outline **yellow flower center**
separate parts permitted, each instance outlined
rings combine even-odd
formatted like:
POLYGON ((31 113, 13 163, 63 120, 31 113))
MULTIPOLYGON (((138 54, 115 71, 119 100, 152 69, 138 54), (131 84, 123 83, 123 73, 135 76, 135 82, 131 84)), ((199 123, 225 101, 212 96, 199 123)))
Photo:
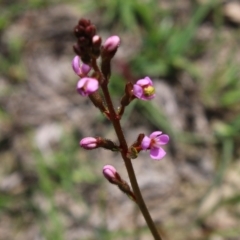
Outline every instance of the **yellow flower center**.
POLYGON ((145 87, 144 90, 144 95, 148 97, 154 94, 155 92, 155 90, 153 86, 147 86, 149 87, 145 87))

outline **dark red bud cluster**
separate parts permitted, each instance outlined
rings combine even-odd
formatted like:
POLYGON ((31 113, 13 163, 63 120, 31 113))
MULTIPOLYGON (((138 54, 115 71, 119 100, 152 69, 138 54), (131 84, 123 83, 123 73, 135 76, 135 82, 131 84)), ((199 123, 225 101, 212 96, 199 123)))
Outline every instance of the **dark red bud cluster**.
POLYGON ((96 27, 92 24, 90 20, 82 19, 80 19, 77 26, 75 26, 74 31, 74 35, 75 35, 77 39, 77 43, 73 46, 73 48, 75 52, 81 59, 85 64, 90 64, 91 62, 91 58, 94 57, 98 57, 100 54, 101 39, 98 39, 97 43, 96 45, 96 41, 94 42, 93 43, 93 38, 96 34, 96 27))

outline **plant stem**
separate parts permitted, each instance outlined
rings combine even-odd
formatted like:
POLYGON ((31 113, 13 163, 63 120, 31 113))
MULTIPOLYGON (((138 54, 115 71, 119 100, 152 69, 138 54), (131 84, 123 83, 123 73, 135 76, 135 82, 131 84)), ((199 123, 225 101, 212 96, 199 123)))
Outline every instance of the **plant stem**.
POLYGON ((132 163, 130 158, 127 157, 128 147, 122 129, 118 115, 116 113, 112 103, 111 97, 108 90, 107 84, 102 83, 102 89, 109 111, 111 120, 113 125, 120 144, 121 150, 122 148, 121 154, 124 161, 128 173, 132 188, 137 200, 137 203, 140 209, 153 236, 155 240, 162 240, 156 228, 147 208, 142 196, 141 192, 139 188, 135 174, 132 163))

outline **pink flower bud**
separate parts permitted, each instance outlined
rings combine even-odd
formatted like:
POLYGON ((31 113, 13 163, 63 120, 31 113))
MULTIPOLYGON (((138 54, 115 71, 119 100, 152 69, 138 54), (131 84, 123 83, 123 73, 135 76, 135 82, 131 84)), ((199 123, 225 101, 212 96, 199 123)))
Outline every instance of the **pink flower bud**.
POLYGON ((109 165, 105 165, 103 168, 103 172, 104 176, 108 179, 110 178, 114 178, 116 173, 118 172, 116 170, 113 166, 109 165))
POLYGON ((87 96, 98 90, 99 84, 98 80, 97 80, 93 78, 85 77, 81 79, 80 79, 77 84, 77 91, 78 91, 80 95, 85 96, 87 96))
POLYGON ((110 182, 114 184, 117 184, 122 181, 120 176, 116 170, 112 165, 105 165, 103 168, 103 174, 106 179, 110 182))
POLYGON ((103 47, 107 52, 111 52, 116 51, 120 44, 120 38, 117 36, 112 36, 108 38, 105 42, 103 46, 103 47))
POLYGON ((100 47, 101 45, 101 41, 102 43, 101 37, 97 35, 95 35, 94 37, 93 35, 92 42, 95 47, 97 46, 100 47))
POLYGON ((83 138, 80 142, 81 143, 79 143, 81 147, 87 150, 89 150, 93 149, 98 148, 98 142, 96 138, 90 137, 85 137, 87 138, 83 138))

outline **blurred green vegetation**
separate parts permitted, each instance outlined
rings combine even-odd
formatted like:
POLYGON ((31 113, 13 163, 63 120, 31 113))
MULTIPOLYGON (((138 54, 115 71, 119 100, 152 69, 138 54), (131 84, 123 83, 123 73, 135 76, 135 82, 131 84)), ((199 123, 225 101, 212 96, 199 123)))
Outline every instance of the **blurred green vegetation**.
MULTIPOLYGON (((224 18, 217 1, 211 1, 207 4, 199 4, 193 1, 190 13, 182 22, 176 20, 174 7, 166 9, 161 8, 157 0, 142 1, 138 0, 127 1, 123 4, 121 0, 83 1, 70 1, 62 0, 56 1, 31 0, 27 1, 3 1, 0 19, 0 35, 7 28, 19 17, 27 11, 50 7, 55 4, 63 3, 85 8, 89 13, 89 18, 94 11, 101 15, 101 20, 106 29, 116 29, 120 32, 134 32, 137 38, 141 38, 141 46, 138 52, 129 59, 130 70, 135 78, 144 76, 159 77, 166 79, 172 84, 177 81, 179 73, 184 72, 188 73, 198 86, 201 101, 207 113, 211 114, 220 113, 221 117, 212 126, 214 134, 214 139, 211 144, 217 149, 216 160, 216 173, 211 186, 202 199, 203 201, 214 188, 219 188, 229 167, 239 156, 239 150, 235 150, 239 144, 240 120, 240 80, 239 63, 235 61, 238 45, 233 45, 229 53, 219 67, 215 68, 210 79, 207 79, 196 59, 200 58, 206 51, 213 48, 211 58, 217 61, 219 49, 225 45, 225 40, 219 33, 225 26, 224 18), (196 35, 201 25, 210 14, 212 15, 212 25, 216 30, 210 43, 197 40, 196 35)), ((32 147, 36 161, 36 168, 37 182, 22 195, 17 198, 12 198, 11 194, 1 194, 0 199, 1 212, 11 212, 17 202, 22 211, 15 215, 20 218, 24 211, 32 211, 37 217, 46 239, 64 240, 64 232, 60 209, 56 205, 54 198, 56 191, 66 191, 81 204, 87 205, 89 212, 91 207, 76 191, 76 187, 83 185, 92 186, 98 186, 102 180, 95 176, 93 171, 94 163, 82 162, 79 155, 78 139, 73 134, 69 134, 67 139, 63 140, 57 151, 48 159, 38 150, 32 147), (40 209, 31 199, 33 193, 37 192, 48 198, 50 208, 44 214, 40 209), (44 223, 50 219, 51 225, 44 223)), ((24 64, 21 60, 21 55, 24 50, 22 39, 18 38, 2 44, 2 49, 0 53, 0 73, 14 83, 20 84, 26 77, 26 72, 24 64)), ((129 116, 133 108, 141 109, 142 113, 155 128, 163 129, 177 141, 181 141, 190 144, 201 143, 206 140, 191 132, 174 132, 166 116, 150 103, 134 103, 126 111, 125 119, 129 116)), ((135 233, 119 231, 109 233, 103 223, 102 229, 96 229, 95 239, 112 239, 130 236, 135 233)), ((222 200, 208 213, 211 214, 224 206, 233 207, 240 204, 240 198, 238 193, 230 197, 222 200)), ((114 81, 111 86, 112 93, 117 96, 121 96, 124 80, 120 74, 113 74, 114 81)), ((226 238, 239 236, 239 231, 234 228, 227 231, 218 231, 214 233, 226 238)), ((0 126, 5 126, 12 118, 4 109, 0 109, 0 126)), ((229 31, 236 36, 236 41, 239 40, 239 31, 237 27, 229 31)), ((11 89, 0 93, 0 97, 6 96, 11 89)), ((0 149, 4 144, 4 139, 0 138, 0 149)), ((87 214, 84 219, 79 219, 80 222, 88 220, 87 214)), ((142 228, 140 232, 148 231, 142 228)), ((26 131, 31 134, 32 129, 26 131)))

